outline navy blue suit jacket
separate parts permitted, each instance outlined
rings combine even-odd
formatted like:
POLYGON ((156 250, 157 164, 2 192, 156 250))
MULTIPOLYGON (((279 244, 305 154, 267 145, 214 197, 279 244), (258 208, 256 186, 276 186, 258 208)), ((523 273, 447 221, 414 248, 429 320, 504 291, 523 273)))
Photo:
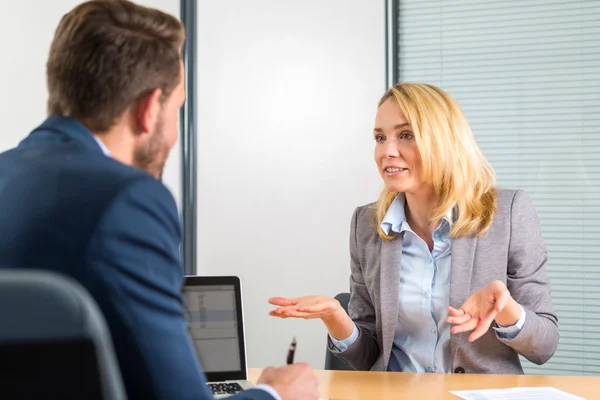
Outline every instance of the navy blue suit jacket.
MULTIPOLYGON (((30 134, 17 148, 0 154, 0 267, 46 269, 69 275, 85 286, 98 303, 105 316, 110 329, 128 395, 132 399, 205 399, 213 397, 207 388, 188 333, 181 293, 183 274, 180 256, 181 229, 176 204, 170 192, 161 182, 143 171, 124 165, 105 155, 89 131, 74 120, 53 115, 30 134)), ((266 391, 254 389, 239 395, 237 399, 273 399, 266 391)))

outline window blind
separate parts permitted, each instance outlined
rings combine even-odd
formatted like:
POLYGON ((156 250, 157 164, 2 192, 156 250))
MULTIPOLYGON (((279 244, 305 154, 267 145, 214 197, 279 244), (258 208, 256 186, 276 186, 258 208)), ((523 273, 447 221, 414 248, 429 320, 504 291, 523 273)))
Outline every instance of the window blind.
POLYGON ((399 76, 401 81, 431 83, 444 89, 457 99, 465 113, 478 143, 497 173, 499 186, 524 189, 533 201, 541 221, 543 235, 549 254, 548 270, 552 285, 552 295, 559 319, 561 339, 557 353, 547 364, 539 367, 523 360, 526 373, 581 375, 600 374, 600 22, 600 1, 504 0, 447 0, 443 1, 401 0, 399 8, 398 40, 399 76))

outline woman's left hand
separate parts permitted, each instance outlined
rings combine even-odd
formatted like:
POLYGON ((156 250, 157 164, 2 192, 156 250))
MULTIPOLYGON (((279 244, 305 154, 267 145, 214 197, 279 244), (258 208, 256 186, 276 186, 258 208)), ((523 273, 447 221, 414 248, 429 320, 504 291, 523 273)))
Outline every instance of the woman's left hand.
POLYGON ((465 303, 458 309, 451 306, 448 309, 450 315, 446 318, 446 322, 455 325, 451 330, 452 334, 474 331, 469 335, 468 340, 471 342, 476 340, 486 333, 494 320, 500 325, 505 326, 511 326, 516 324, 520 317, 522 311, 520 306, 513 298, 503 282, 499 281, 493 281, 483 288, 479 290, 469 297, 465 303))

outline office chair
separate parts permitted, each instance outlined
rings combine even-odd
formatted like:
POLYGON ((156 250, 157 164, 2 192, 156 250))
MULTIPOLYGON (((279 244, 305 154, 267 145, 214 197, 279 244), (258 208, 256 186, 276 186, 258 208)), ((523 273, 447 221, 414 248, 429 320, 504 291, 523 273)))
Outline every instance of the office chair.
POLYGON ((83 399, 100 400, 120 400, 126 397, 111 340, 104 318, 94 300, 82 286, 70 278, 46 271, 0 269, 0 372, 0 399, 23 398, 83 399))
MULTIPOLYGON (((337 357, 327 348, 326 351, 325 370, 355 370, 355 369, 342 360, 337 357)), ((348 313, 348 305, 350 297, 350 293, 340 293, 334 297, 339 301, 344 310, 348 313)))

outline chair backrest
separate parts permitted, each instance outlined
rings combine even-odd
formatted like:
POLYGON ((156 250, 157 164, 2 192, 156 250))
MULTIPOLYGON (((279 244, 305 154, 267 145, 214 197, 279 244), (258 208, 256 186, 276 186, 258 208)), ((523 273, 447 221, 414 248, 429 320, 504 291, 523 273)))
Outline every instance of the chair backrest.
POLYGON ((71 278, 46 271, 2 269, 0 273, 0 371, 0 398, 41 398, 117 400, 126 398, 110 335, 103 316, 95 302, 85 289, 71 278))
MULTIPOLYGON (((354 370, 354 368, 349 365, 339 358, 333 353, 326 348, 325 370, 354 370)), ((348 305, 350 297, 350 293, 340 293, 334 297, 339 301, 344 310, 348 313, 348 305)))

